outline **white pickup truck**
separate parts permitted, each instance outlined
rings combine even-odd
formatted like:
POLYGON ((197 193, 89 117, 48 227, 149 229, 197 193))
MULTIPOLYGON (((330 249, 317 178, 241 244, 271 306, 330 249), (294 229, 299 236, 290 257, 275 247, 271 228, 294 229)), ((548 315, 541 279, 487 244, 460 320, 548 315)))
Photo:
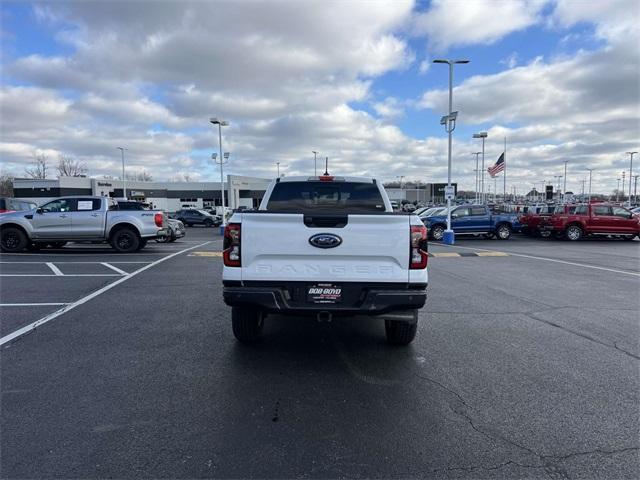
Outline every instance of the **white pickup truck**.
POLYGON ((374 179, 355 177, 336 177, 325 175, 318 177, 283 177, 275 180, 269 185, 258 211, 234 213, 226 228, 223 242, 223 294, 225 302, 232 307, 232 323, 234 335, 242 342, 253 342, 259 337, 267 314, 314 316, 321 320, 329 320, 334 316, 366 315, 383 317, 388 343, 406 345, 415 339, 419 309, 425 305, 428 280, 427 230, 418 217, 411 214, 394 213, 384 188, 374 179))
POLYGON ((147 241, 167 234, 168 217, 161 211, 145 211, 119 210, 118 202, 112 198, 100 197, 66 197, 53 200, 31 210, 0 215, 0 247, 3 252, 15 253, 25 249, 48 245, 59 247, 70 241, 81 242, 109 242, 116 251, 124 253, 137 251, 145 246, 147 241))

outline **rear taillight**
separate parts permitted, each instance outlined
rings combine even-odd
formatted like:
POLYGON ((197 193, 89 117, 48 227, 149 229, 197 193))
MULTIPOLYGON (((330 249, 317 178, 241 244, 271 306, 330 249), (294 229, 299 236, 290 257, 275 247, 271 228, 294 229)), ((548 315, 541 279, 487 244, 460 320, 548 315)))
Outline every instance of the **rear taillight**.
POLYGON ((410 227, 410 256, 409 269, 422 269, 426 268, 428 263, 427 230, 425 226, 419 226, 415 225, 410 227))
POLYGON ((161 213, 156 213, 154 216, 155 225, 158 227, 163 227, 164 221, 164 215, 161 213))
POLYGON ((233 223, 225 226, 223 245, 223 262, 225 266, 232 267, 241 267, 241 224, 233 223))

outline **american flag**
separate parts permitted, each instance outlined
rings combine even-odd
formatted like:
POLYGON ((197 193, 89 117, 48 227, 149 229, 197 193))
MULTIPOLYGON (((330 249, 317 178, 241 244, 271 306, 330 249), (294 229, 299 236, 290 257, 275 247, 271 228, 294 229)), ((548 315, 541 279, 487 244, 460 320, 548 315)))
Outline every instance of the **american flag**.
POLYGON ((505 167, 504 154, 505 153, 502 153, 495 164, 487 169, 487 170, 491 177, 495 177, 499 172, 503 171, 505 167))

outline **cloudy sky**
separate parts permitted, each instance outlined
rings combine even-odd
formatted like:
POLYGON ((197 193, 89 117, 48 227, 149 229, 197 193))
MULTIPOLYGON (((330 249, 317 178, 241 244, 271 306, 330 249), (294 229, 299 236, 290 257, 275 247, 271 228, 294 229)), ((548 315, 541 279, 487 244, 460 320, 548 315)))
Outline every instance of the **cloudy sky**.
POLYGON ((158 181, 187 173, 194 179, 217 179, 217 172, 209 157, 218 147, 217 133, 207 121, 213 115, 230 121, 223 134, 223 149, 232 153, 228 173, 273 177, 278 161, 286 175, 313 173, 313 149, 330 158, 332 173, 370 175, 389 181, 403 174, 407 180, 446 181, 446 135, 438 120, 447 110, 448 68, 432 63, 433 58, 469 58, 470 64, 455 67, 454 110, 461 112, 454 135, 453 178, 463 188, 474 188, 475 157, 480 145, 471 138, 474 132, 487 130, 486 164, 494 163, 508 138, 508 189, 515 184, 520 192, 563 173, 564 159, 569 161, 568 189, 579 192, 588 167, 594 169, 594 191, 610 192, 629 163, 625 151, 640 150, 640 3, 636 0, 525 0, 325 1, 168 2, 164 1, 1 3, 1 26, 0 156, 3 170, 21 176, 36 152, 55 160, 61 152, 85 162, 92 176, 119 175, 119 145, 127 148, 127 162, 132 170, 147 169, 158 181))

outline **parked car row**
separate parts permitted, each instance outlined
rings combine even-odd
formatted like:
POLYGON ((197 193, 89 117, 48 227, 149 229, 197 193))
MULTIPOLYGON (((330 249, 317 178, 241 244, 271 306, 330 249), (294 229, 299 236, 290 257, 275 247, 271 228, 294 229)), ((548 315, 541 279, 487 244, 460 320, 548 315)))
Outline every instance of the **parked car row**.
POLYGON ((222 224, 222 219, 218 216, 211 213, 205 210, 199 209, 182 209, 170 215, 170 218, 181 221, 185 226, 190 227, 194 225, 202 225, 205 227, 216 227, 222 224))

